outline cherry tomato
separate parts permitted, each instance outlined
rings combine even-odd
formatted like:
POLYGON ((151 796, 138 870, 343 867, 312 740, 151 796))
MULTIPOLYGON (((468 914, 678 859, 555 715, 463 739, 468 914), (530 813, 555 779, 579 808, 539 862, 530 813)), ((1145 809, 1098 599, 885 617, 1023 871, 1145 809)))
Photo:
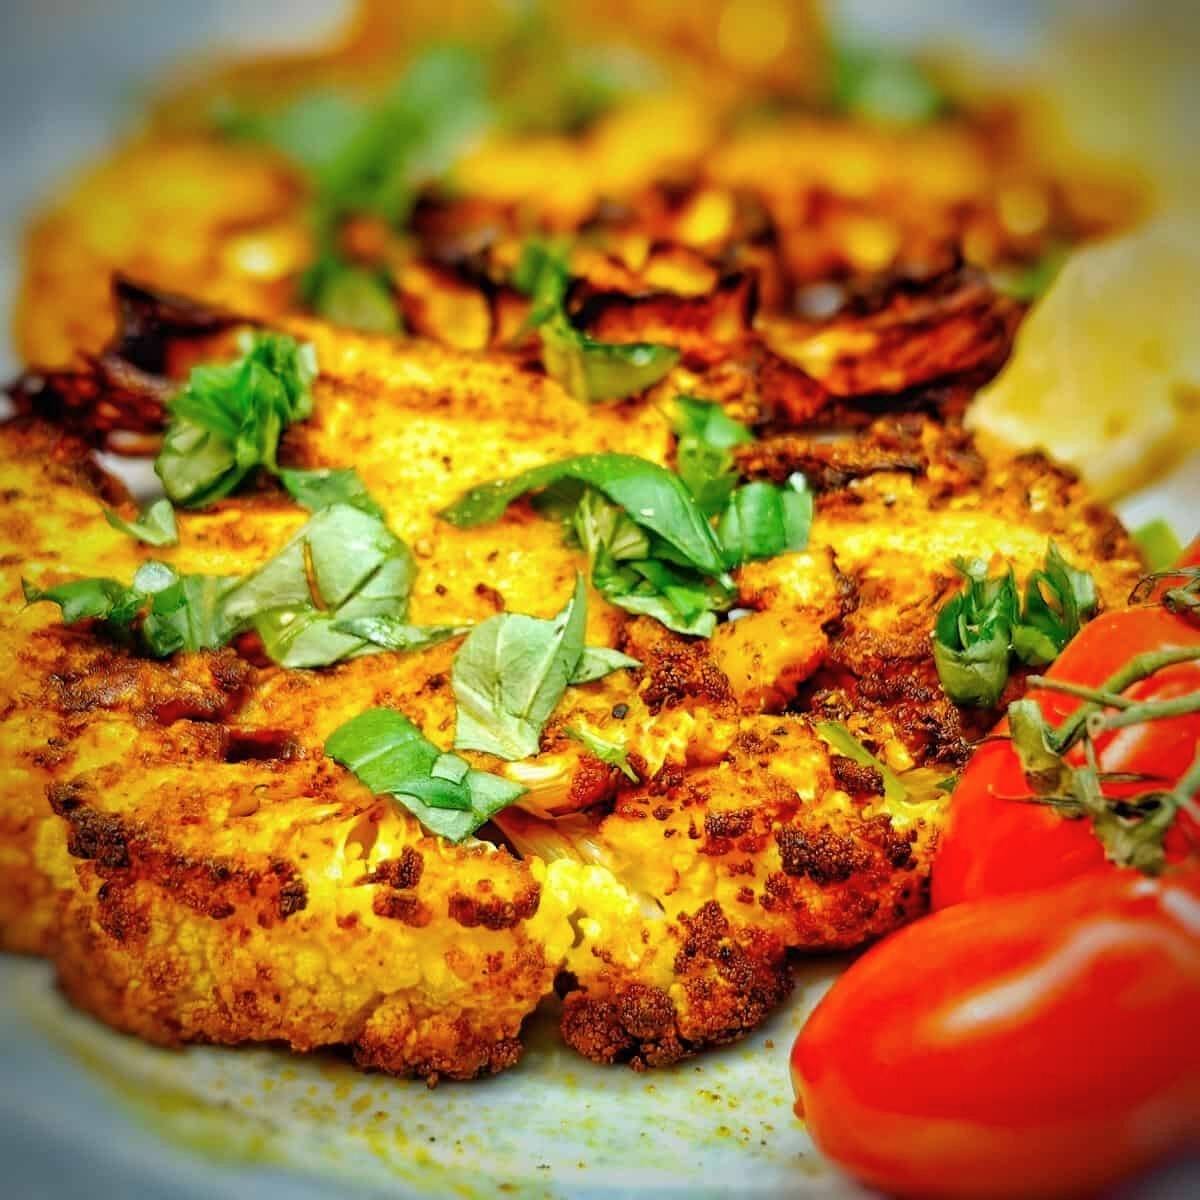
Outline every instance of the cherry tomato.
POLYGON ((820 1150, 851 1174, 894 1195, 928 1198, 1063 1197, 1089 1194, 1200 1140, 1200 873, 1176 871, 1153 880, 1132 872, 1096 873, 1048 890, 957 905, 900 930, 854 963, 819 1004, 793 1047, 791 1060, 797 1107, 820 1150))
MULTIPOLYGON (((1070 819, 1047 805, 1023 801, 1031 793, 1015 751, 1005 736, 1008 722, 1003 722, 973 756, 952 796, 932 873, 932 904, 935 909, 968 900, 1038 888, 1093 870, 1113 870, 1088 818, 1070 819)), ((1084 627, 1047 672, 1050 677, 1097 688, 1136 653, 1173 647, 1200 646, 1200 624, 1155 606, 1106 613, 1084 627)), ((1142 723, 1101 736, 1095 742, 1102 771, 1151 776, 1155 786, 1172 786, 1193 761, 1200 747, 1200 713, 1142 723)), ((1136 700, 1169 699, 1200 690, 1200 662, 1170 666, 1124 692, 1136 700)), ((1194 850, 1199 832, 1188 814, 1180 813, 1165 842, 1169 860, 1180 861, 1194 850)), ((1038 701, 1048 720, 1056 726, 1083 702, 1073 697, 1041 689, 1031 689, 1028 696, 1038 701)), ((1147 789, 1149 781, 1105 784, 1105 794, 1118 799, 1147 789)))

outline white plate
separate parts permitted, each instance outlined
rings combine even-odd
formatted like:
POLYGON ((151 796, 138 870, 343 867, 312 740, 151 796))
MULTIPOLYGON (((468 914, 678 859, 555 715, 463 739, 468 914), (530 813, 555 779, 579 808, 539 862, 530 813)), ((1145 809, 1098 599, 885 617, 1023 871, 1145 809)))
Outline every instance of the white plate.
MULTIPOLYGON (((16 1197, 55 1200, 84 1195, 188 1198, 232 1195, 293 1200, 339 1195, 488 1196, 573 1197, 662 1196, 850 1197, 866 1194, 821 1163, 791 1111, 786 1055, 803 1018, 835 974, 836 963, 821 960, 799 972, 795 999, 743 1044, 645 1075, 593 1066, 566 1050, 556 1038, 552 1012, 535 1016, 530 1049, 519 1067, 494 1080, 428 1089, 421 1084, 362 1074, 334 1055, 300 1057, 269 1049, 163 1051, 119 1035, 72 1011, 55 992, 45 963, 0 958, 0 1192, 16 1197)), ((0 58, 0 317, 7 331, 19 222, 70 165, 107 142, 128 83, 189 48, 237 38, 242 45, 300 39, 330 26, 345 5, 315 1, 250 5, 221 0, 165 5, 147 0, 111 0, 103 6, 57 0, 8 0, 0 58)), ((1134 514, 1172 513, 1181 524, 1195 508, 1179 485, 1138 497, 1134 514)), ((0 361, 6 376, 16 369, 10 353, 0 361)), ((1011 53, 1013 30, 1006 26, 1004 46, 1011 53)), ((980 9, 959 2, 958 15, 980 9)))

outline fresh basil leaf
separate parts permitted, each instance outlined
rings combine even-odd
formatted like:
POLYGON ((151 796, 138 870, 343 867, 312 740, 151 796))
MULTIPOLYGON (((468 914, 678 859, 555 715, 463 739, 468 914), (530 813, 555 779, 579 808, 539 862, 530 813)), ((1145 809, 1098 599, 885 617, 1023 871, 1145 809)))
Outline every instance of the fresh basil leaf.
POLYGON ((637 668, 643 666, 640 661, 609 647, 585 647, 569 681, 571 685, 578 685, 597 681, 618 670, 637 668))
POLYGON ((968 582, 966 588, 944 605, 935 622, 933 652, 940 681, 948 696, 957 704, 990 707, 998 701, 1008 680, 1012 630, 1017 619, 1018 603, 1016 584, 1011 569, 1005 575, 989 578, 986 564, 980 560, 956 560, 955 566, 968 582))
POLYGON ((235 632, 224 611, 224 599, 237 577, 195 575, 179 575, 163 564, 147 564, 134 577, 134 586, 140 586, 153 597, 142 625, 141 635, 148 652, 157 657, 165 657, 180 651, 195 651, 220 648, 230 641, 235 632), (145 568, 152 565, 162 567, 173 577, 168 581, 148 581, 145 568))
POLYGON ((682 395, 676 398, 675 427, 677 437, 676 470, 706 516, 714 516, 724 510, 738 482, 732 450, 735 446, 753 442, 753 436, 747 428, 728 416, 720 404, 682 395))
POLYGON ((851 759, 861 765, 870 767, 879 772, 883 785, 885 799, 893 803, 907 801, 908 789, 900 778, 861 744, 844 725, 837 722, 822 722, 813 727, 822 740, 840 755, 851 759))
POLYGON ((570 249, 563 243, 548 242, 538 239, 530 239, 523 245, 521 257, 512 277, 513 286, 532 301, 530 311, 522 326, 522 332, 538 328, 563 310, 570 279, 568 258, 570 249))
POLYGON ((570 281, 569 250, 565 244, 533 239, 526 242, 512 278, 513 286, 531 299, 531 307, 520 332, 540 329, 543 367, 574 398, 584 403, 623 398, 637 394, 662 379, 681 358, 678 349, 651 343, 607 343, 574 328, 564 306, 570 281))
POLYGON ((910 125, 929 122, 949 109, 947 98, 916 64, 900 56, 859 46, 841 44, 833 48, 834 105, 839 110, 881 123, 910 125))
POLYGON ((431 832, 460 843, 490 818, 524 794, 525 788, 499 776, 471 769, 465 761, 434 746, 406 716, 392 709, 376 708, 365 711, 336 729, 325 742, 325 754, 349 769, 373 794, 393 796, 431 832))
POLYGON ((300 469, 282 468, 277 475, 285 489, 301 506, 313 512, 338 504, 349 505, 381 520, 385 519, 384 512, 367 490, 356 470, 352 468, 336 468, 300 469))
POLYGON ((649 461, 629 455, 605 453, 580 456, 536 467, 513 478, 486 483, 469 491, 440 515, 458 527, 471 527, 498 520, 510 504, 522 495, 542 490, 564 479, 574 479, 593 487, 621 506, 635 523, 657 535, 696 570, 717 578, 726 570, 720 546, 707 520, 678 476, 649 461))
POLYGON ((1142 525, 1133 535, 1149 571, 1166 571, 1177 563, 1182 553, 1182 546, 1174 530, 1168 522, 1160 517, 1142 525))
POLYGON ((610 602, 628 612, 651 617, 674 631, 691 636, 710 637, 716 628, 716 614, 727 610, 733 603, 733 592, 718 581, 707 580, 693 572, 654 558, 615 563, 605 555, 599 555, 593 563, 592 583, 610 602))
POLYGON ((577 576, 574 594, 562 612, 551 621, 505 612, 488 619, 474 629, 455 656, 451 682, 457 702, 456 749, 477 749, 510 761, 530 757, 538 752, 542 728, 561 700, 576 671, 583 652, 586 615, 586 595, 582 578, 577 576))
POLYGON ((241 356, 232 363, 193 367, 185 386, 169 403, 171 418, 155 467, 170 501, 189 507, 201 507, 232 493, 252 470, 260 466, 275 470, 278 441, 286 425, 306 418, 312 411, 311 385, 317 371, 313 349, 286 335, 251 330, 241 340, 241 356))
POLYGON ((591 488, 584 488, 575 504, 569 519, 570 529, 580 546, 593 562, 602 549, 614 562, 650 557, 650 536, 621 506, 610 501, 601 493, 591 488))
POLYGON ((748 561, 771 558, 781 554, 800 551, 807 547, 813 512, 813 497, 802 474, 793 474, 783 489, 767 481, 753 482, 738 488, 732 495, 718 526, 718 532, 724 551, 726 565, 732 569, 748 561))
POLYGON ((360 617, 403 617, 417 570, 409 548, 375 517, 347 505, 335 505, 317 512, 274 558, 235 587, 226 599, 226 614, 233 623, 253 623, 269 656, 285 668, 322 667, 364 651, 367 641, 336 630, 335 625, 360 617))
POLYGON ((42 589, 22 578, 22 588, 26 603, 52 602, 60 606, 62 623, 73 624, 90 619, 106 620, 116 627, 128 626, 139 613, 145 602, 145 594, 109 578, 83 578, 42 589))
POLYGON ((127 521, 112 509, 104 508, 104 517, 110 526, 145 544, 155 547, 172 546, 178 544, 178 532, 174 509, 169 499, 161 498, 154 501, 133 521, 127 521))
POLYGON ((629 762, 627 749, 623 743, 611 742, 583 728, 566 728, 564 731, 567 736, 581 743, 591 754, 602 762, 616 767, 633 783, 640 782, 639 776, 629 762))
POLYGON ((1062 555, 1055 543, 1050 541, 1043 569, 1031 573, 1026 584, 1024 610, 1019 621, 1013 628, 1012 640, 1015 653, 1024 662, 1031 665, 1042 665, 1052 662, 1098 608, 1098 598, 1094 581, 1090 575, 1071 566, 1062 555))
POLYGON ((664 378, 679 361, 680 353, 675 347, 646 342, 614 343, 600 341, 573 327, 561 310, 541 326, 542 360, 547 373, 576 399, 584 403, 623 398, 638 394, 664 378))
POLYGON ((60 604, 63 622, 69 625, 85 619, 101 619, 112 633, 123 638, 131 634, 136 619, 145 612, 139 633, 143 648, 152 655, 162 658, 181 650, 192 651, 217 648, 227 643, 233 632, 222 611, 223 598, 233 579, 198 575, 180 575, 169 565, 152 560, 141 565, 128 588, 112 579, 80 579, 43 591, 23 582, 26 598, 29 603, 46 600, 60 604))
POLYGON ((351 635, 383 650, 405 652, 423 650, 469 632, 471 626, 415 626, 395 617, 381 616, 368 616, 333 622, 333 628, 335 632, 351 635))

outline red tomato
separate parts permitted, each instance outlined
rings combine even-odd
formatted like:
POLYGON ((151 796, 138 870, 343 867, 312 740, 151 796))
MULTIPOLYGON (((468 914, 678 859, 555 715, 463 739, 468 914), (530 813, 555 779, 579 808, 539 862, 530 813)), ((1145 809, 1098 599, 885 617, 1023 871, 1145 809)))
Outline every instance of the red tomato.
MULTIPOLYGON (((1020 800, 1031 793, 1013 746, 1006 738, 986 741, 971 759, 951 799, 932 874, 932 904, 935 909, 969 900, 1039 888, 1095 869, 1112 869, 1088 819, 1069 819, 1047 806, 1020 800)), ((1143 651, 1200 645, 1200 625, 1157 606, 1106 613, 1084 627, 1046 674, 1091 687, 1099 686, 1132 656, 1143 651)), ((1145 774, 1172 786, 1191 764, 1200 748, 1200 713, 1143 723, 1104 736, 1095 742, 1101 767, 1105 771, 1145 774)), ((1124 693, 1134 699, 1167 699, 1200 690, 1200 663, 1183 663, 1163 670, 1124 693)), ((1028 694, 1040 704, 1048 720, 1057 725, 1083 702, 1061 693, 1032 688, 1028 694)), ((1197 827, 1181 813, 1166 840, 1169 859, 1182 860, 1196 844, 1197 827)), ((1149 782, 1106 784, 1105 793, 1117 797, 1147 789, 1149 782)), ((995 733, 1004 734, 1008 724, 1002 721, 995 733)))
POLYGON ((1046 891, 963 904, 927 917, 891 936, 852 965, 818 1006, 793 1047, 791 1063, 798 1108, 820 1150, 856 1177, 894 1195, 935 1198, 1062 1197, 1089 1194, 1200 1140, 1200 872, 1151 879, 1132 873, 1096 873, 1046 891))

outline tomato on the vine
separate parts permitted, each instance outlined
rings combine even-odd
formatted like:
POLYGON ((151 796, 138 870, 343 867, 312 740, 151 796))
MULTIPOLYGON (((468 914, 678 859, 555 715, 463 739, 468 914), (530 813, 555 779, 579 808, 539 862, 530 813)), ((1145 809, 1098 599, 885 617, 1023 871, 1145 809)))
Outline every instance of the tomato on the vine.
MULTIPOLYGON (((954 790, 932 873, 932 904, 935 909, 973 899, 1025 891, 1106 867, 1106 853, 1089 817, 1067 816, 1054 807, 1035 801, 1005 721, 975 753, 954 790)), ((1068 645, 1046 675, 1052 679, 1096 689, 1137 654, 1200 646, 1200 623, 1156 605, 1107 613, 1088 624, 1068 645)), ((1093 738, 1099 769, 1111 777, 1103 786, 1104 795, 1115 802, 1155 786, 1173 786, 1200 753, 1200 712, 1151 719, 1093 738)), ((1167 666, 1123 691, 1129 701, 1164 701, 1200 692, 1200 660, 1167 666)), ((1198 828, 1186 811, 1180 811, 1165 837, 1167 861, 1179 861, 1196 851, 1198 828)), ((1058 726, 1085 702, 1079 697, 1036 687, 1026 697, 1037 702, 1050 725, 1058 726)), ((1082 766, 1082 752, 1076 748, 1068 761, 1082 766)))
POLYGON ((926 1198, 1059 1197, 1085 1195, 1152 1164, 1164 1155, 1200 1141, 1200 873, 1175 871, 1154 880, 1130 871, 1094 873, 1053 889, 956 905, 900 930, 854 963, 820 1003, 795 1043, 791 1061, 798 1108, 821 1151, 858 1178, 895 1195, 926 1198))

